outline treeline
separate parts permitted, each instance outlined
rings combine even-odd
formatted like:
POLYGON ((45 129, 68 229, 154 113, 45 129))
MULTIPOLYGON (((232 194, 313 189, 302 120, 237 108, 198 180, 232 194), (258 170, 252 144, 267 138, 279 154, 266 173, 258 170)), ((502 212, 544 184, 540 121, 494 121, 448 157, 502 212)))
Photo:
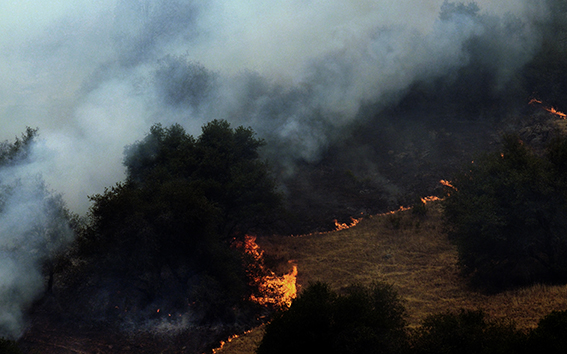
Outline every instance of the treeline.
POLYGON ((519 331, 511 321, 492 319, 481 310, 463 310, 431 315, 425 318, 417 328, 409 328, 405 319, 405 310, 392 285, 378 282, 368 287, 354 285, 338 294, 325 283, 314 283, 307 287, 286 312, 279 313, 267 326, 265 335, 257 351, 258 354, 301 353, 325 353, 436 354, 509 354, 564 353, 567 346, 567 311, 555 311, 541 319, 534 330, 519 331))
POLYGON ((201 136, 191 137, 179 124, 166 127, 155 125, 144 139, 126 147, 124 161, 127 179, 90 198, 93 204, 85 217, 76 216, 67 209, 61 196, 47 188, 40 173, 32 168, 38 130, 30 129, 14 142, 4 142, 0 147, 0 215, 6 234, 0 250, 5 267, 13 265, 21 274, 14 283, 6 284, 0 290, 0 299, 16 312, 13 321, 0 321, 0 336, 16 338, 21 334, 24 315, 19 309, 29 309, 35 299, 42 299, 35 305, 68 321, 86 325, 136 326, 165 317, 178 319, 194 326, 208 326, 216 323, 237 328, 245 327, 256 321, 258 311, 266 311, 248 299, 258 290, 253 286, 246 271, 253 260, 230 245, 249 232, 258 232, 274 221, 281 212, 281 198, 266 162, 259 157, 259 150, 265 142, 256 137, 252 129, 242 127, 232 128, 228 122, 215 120, 203 126, 201 136))

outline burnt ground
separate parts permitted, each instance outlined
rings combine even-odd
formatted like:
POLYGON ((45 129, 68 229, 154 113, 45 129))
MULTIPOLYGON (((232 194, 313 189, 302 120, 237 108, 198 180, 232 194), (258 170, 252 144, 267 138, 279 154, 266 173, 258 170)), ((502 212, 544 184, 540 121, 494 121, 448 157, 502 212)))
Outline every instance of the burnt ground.
MULTIPOLYGON (((388 126, 379 121, 344 132, 355 139, 346 139, 332 146, 324 157, 316 164, 298 164, 296 175, 285 180, 286 201, 289 212, 279 223, 278 230, 284 234, 297 234, 335 229, 333 219, 348 223, 350 218, 396 209, 401 205, 412 205, 420 196, 441 194, 440 179, 450 179, 452 173, 469 161, 476 153, 496 147, 499 136, 506 131, 518 131, 521 138, 533 145, 542 147, 556 128, 557 117, 533 108, 527 114, 511 123, 501 122, 497 124, 467 120, 444 125, 441 118, 436 124, 408 123, 388 126)), ((174 335, 160 335, 149 332, 124 331, 108 326, 87 326, 75 321, 69 321, 45 304, 37 304, 29 314, 30 326, 18 343, 24 353, 192 353, 210 352, 224 338, 230 336, 230 331, 219 328, 191 328, 174 335)))
POLYGON ((221 331, 217 328, 190 328, 174 334, 167 334, 153 333, 146 331, 126 331, 108 326, 87 326, 64 318, 53 313, 40 310, 30 314, 31 321, 28 329, 22 338, 18 339, 18 345, 23 353, 38 354, 68 354, 72 353, 93 354, 138 353, 146 354, 161 353, 177 354, 210 352, 213 348, 217 346, 220 340, 228 337, 231 333, 221 331))

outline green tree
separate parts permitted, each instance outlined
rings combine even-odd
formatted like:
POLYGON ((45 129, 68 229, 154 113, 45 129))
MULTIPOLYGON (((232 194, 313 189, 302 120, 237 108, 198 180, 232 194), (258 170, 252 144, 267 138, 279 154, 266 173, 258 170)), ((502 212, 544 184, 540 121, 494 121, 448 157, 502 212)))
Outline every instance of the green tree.
POLYGON ((497 354, 518 353, 522 343, 525 343, 525 338, 522 333, 516 330, 515 326, 511 323, 490 320, 483 311, 462 310, 457 313, 450 312, 428 316, 414 332, 412 336, 411 354, 497 354))
POLYGON ((406 341, 404 310, 396 293, 389 284, 376 283, 369 287, 353 286, 345 290, 344 294, 336 294, 327 284, 318 282, 310 285, 294 301, 289 309, 278 314, 267 326, 265 335, 257 351, 258 354, 268 353, 272 354, 283 353, 397 353, 403 351, 406 341))
POLYGON ((564 137, 550 147, 546 156, 538 156, 515 136, 505 136, 501 151, 487 154, 476 159, 452 180, 453 188, 447 188, 448 196, 444 202, 446 224, 450 238, 458 245, 459 261, 465 275, 471 276, 473 283, 496 291, 504 287, 524 284, 536 281, 567 280, 567 223, 564 217, 567 207, 565 200, 566 185, 557 175, 565 162, 566 155, 560 147, 564 142, 564 137))
POLYGON ((200 314, 204 322, 231 318, 236 305, 246 298, 249 291, 240 253, 230 247, 228 241, 245 233, 255 226, 275 216, 280 204, 280 199, 266 164, 260 160, 258 150, 264 142, 255 137, 252 129, 240 127, 232 129, 228 122, 215 120, 205 125, 201 134, 197 139, 187 134, 179 124, 166 128, 156 124, 144 139, 126 148, 124 163, 127 169, 127 179, 99 195, 93 196, 89 224, 79 241, 79 256, 90 259, 92 274, 105 279, 120 279, 119 293, 131 292, 130 301, 123 296, 115 301, 122 308, 126 307, 143 309, 158 302, 166 302, 172 311, 183 311, 190 307, 200 314))

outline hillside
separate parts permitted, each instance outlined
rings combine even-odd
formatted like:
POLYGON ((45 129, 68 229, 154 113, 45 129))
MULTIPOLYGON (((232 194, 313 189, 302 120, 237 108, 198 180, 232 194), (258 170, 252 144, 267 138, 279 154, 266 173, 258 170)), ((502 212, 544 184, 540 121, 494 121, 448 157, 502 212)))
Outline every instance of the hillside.
MULTIPOLYGON (((393 284, 405 302, 410 326, 415 328, 426 315, 462 308, 469 309, 482 309, 494 318, 504 318, 514 321, 520 329, 534 327, 539 319, 553 310, 567 310, 567 286, 535 285, 527 288, 508 291, 494 295, 482 294, 467 287, 465 282, 458 274, 456 249, 448 240, 442 229, 440 205, 434 202, 427 205, 428 211, 425 216, 414 215, 411 210, 367 217, 355 226, 339 231, 294 237, 286 236, 275 236, 258 239, 258 243, 266 251, 267 257, 289 260, 298 267, 297 285, 299 291, 312 281, 325 281, 337 290, 354 283, 368 284, 376 280, 382 280, 393 284)), ((262 336, 261 328, 228 342, 218 353, 229 354, 251 354, 262 336)))

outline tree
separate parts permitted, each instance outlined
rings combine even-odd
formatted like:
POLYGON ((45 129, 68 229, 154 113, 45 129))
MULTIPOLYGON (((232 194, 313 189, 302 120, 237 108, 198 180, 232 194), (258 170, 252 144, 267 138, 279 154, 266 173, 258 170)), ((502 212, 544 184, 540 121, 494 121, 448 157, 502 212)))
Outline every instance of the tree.
POLYGON ((517 353, 525 339, 512 323, 490 320, 483 311, 461 310, 457 313, 450 312, 439 314, 429 315, 415 331, 412 336, 412 346, 411 353, 418 354, 494 354, 517 353))
POLYGON ((280 204, 280 199, 266 164, 260 160, 258 150, 263 143, 250 128, 231 128, 228 122, 215 120, 205 125, 198 139, 191 136, 178 124, 166 128, 156 124, 144 139, 126 148, 124 163, 127 169, 127 177, 125 181, 105 190, 103 194, 93 196, 89 224, 79 241, 79 255, 90 260, 92 274, 102 282, 111 283, 122 296, 113 300, 112 306, 135 308, 145 311, 156 311, 156 303, 165 304, 172 312, 192 309, 202 321, 230 320, 239 304, 249 292, 241 254, 229 246, 229 241, 274 216, 280 204), (113 279, 120 279, 119 286, 113 279))
POLYGON ((399 353, 404 347, 406 340, 404 310, 396 293, 391 286, 383 283, 376 283, 368 287, 356 285, 347 289, 344 294, 336 294, 327 284, 319 282, 310 285, 293 302, 289 309, 280 313, 267 325, 265 335, 257 351, 258 354, 269 353, 399 353))
POLYGON ((136 183, 146 187, 161 183, 166 180, 179 179, 192 183, 218 210, 218 231, 222 237, 232 237, 235 233, 244 234, 251 228, 273 220, 281 204, 281 196, 277 193, 274 179, 270 176, 267 164, 259 158, 259 149, 266 143, 262 140, 255 138, 255 132, 250 128, 239 127, 232 129, 226 120, 213 120, 204 126, 201 135, 196 139, 186 134, 181 126, 174 125, 167 129, 159 125, 152 127, 150 133, 144 140, 126 148, 126 155, 124 163, 127 167, 128 183, 136 183))
POLYGON ((567 280, 567 222, 564 217, 567 207, 565 199, 567 187, 564 179, 558 177, 567 160, 565 138, 561 138, 551 146, 545 156, 538 156, 516 136, 505 136, 501 151, 487 154, 475 160, 472 164, 456 175, 452 182, 453 188, 447 188, 448 196, 444 202, 446 225, 451 239, 457 244, 460 264, 465 275, 471 276, 473 283, 492 290, 539 281, 567 280))

